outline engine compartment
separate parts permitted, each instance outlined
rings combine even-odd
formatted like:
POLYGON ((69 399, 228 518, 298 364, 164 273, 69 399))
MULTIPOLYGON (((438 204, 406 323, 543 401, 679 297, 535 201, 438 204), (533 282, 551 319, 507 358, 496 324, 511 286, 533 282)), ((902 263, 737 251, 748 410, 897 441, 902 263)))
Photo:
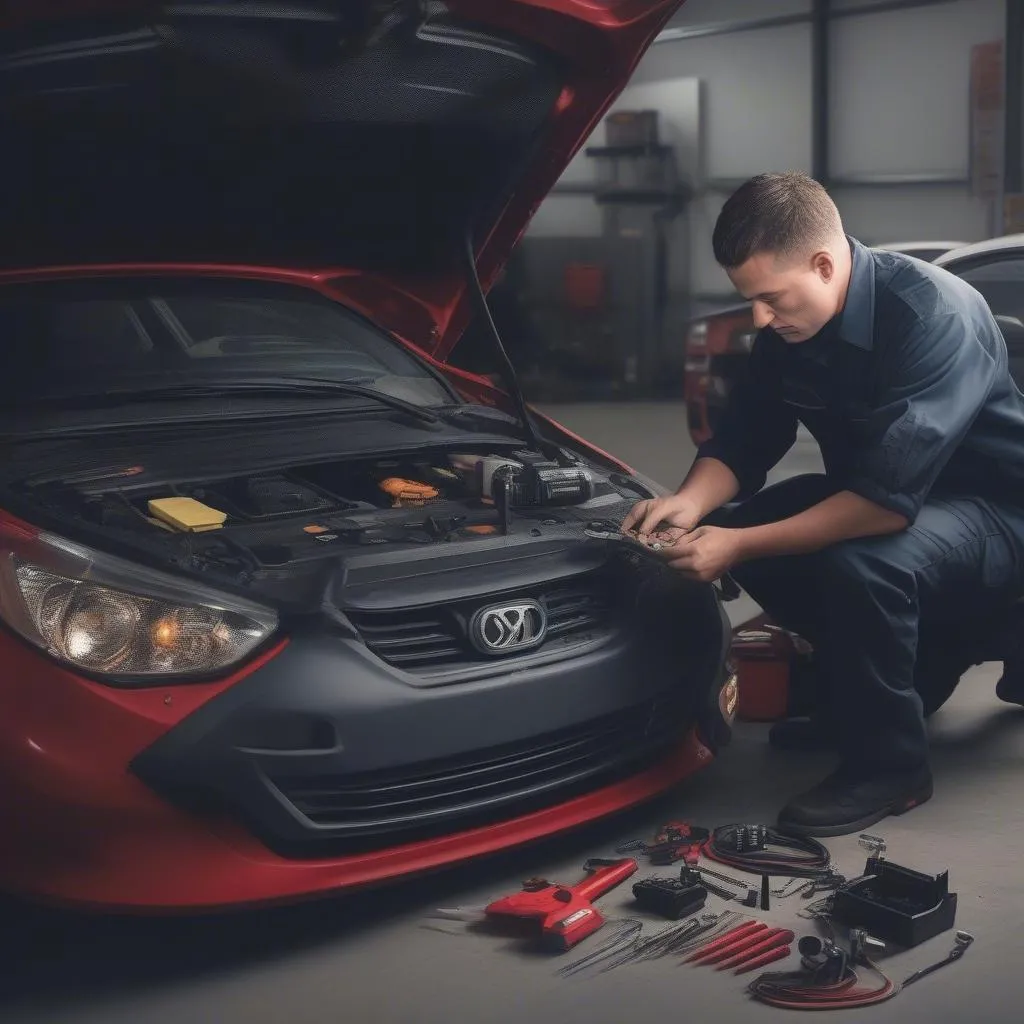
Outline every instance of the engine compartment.
POLYGON ((212 480, 163 480, 149 467, 127 467, 34 482, 18 488, 21 497, 76 534, 105 538, 104 546, 128 557, 143 554, 147 562, 213 578, 285 605, 312 606, 324 591, 327 573, 336 578, 340 566, 373 563, 408 564, 408 558, 429 558, 431 563, 468 557, 467 565, 502 558, 501 550, 547 540, 558 543, 587 540, 587 526, 618 524, 633 503, 648 494, 634 479, 594 469, 566 452, 554 459, 535 451, 512 449, 506 452, 442 450, 294 465, 268 472, 240 473, 212 480), (475 547, 483 558, 468 556, 475 547))

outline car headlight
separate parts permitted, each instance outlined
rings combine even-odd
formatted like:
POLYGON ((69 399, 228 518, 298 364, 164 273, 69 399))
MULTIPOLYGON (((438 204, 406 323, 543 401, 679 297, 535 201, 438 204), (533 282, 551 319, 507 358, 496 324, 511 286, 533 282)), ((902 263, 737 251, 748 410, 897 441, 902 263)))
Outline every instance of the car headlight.
POLYGON ((207 676, 243 660, 273 634, 279 624, 274 610, 79 547, 55 537, 44 535, 12 545, 5 544, 0 568, 0 613, 7 624, 29 641, 58 660, 121 685, 165 684, 173 680, 207 676))

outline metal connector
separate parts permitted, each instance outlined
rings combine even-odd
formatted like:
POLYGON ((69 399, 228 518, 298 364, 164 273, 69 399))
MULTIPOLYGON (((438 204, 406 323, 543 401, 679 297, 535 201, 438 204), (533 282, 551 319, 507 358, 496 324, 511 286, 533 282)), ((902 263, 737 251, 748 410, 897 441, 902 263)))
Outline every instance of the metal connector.
POLYGON ((875 859, 880 860, 884 859, 887 848, 887 844, 884 838, 867 834, 861 834, 858 840, 859 844, 870 852, 875 859))
POLYGON ((885 942, 870 935, 863 929, 852 929, 849 934, 851 959, 857 962, 873 959, 884 955, 887 948, 885 942))

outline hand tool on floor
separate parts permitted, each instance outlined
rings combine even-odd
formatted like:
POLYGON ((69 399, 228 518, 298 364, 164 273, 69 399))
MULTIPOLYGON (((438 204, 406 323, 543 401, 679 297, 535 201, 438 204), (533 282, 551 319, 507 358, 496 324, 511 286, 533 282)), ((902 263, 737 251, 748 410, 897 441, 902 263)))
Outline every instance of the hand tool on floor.
POLYGON ((567 950, 603 926, 605 919, 592 902, 636 873, 639 864, 632 857, 617 860, 591 859, 584 864, 585 878, 573 886, 550 882, 545 879, 532 879, 525 882, 521 892, 494 901, 485 908, 487 918, 514 918, 539 922, 541 938, 545 945, 561 951, 567 950))
POLYGON ((734 974, 741 975, 790 956, 791 954, 791 945, 785 945, 783 946, 774 948, 751 961, 743 964, 735 969, 734 974))
POLYGON ((655 959, 668 955, 673 949, 683 946, 694 937, 714 927, 715 922, 692 918, 681 924, 670 925, 655 934, 647 936, 638 935, 627 945, 620 944, 606 953, 585 958, 577 963, 583 968, 601 963, 600 973, 604 973, 623 965, 640 961, 655 959))
POLYGON ((687 822, 674 821, 663 825, 651 843, 635 840, 618 847, 616 852, 623 853, 637 851, 649 857, 652 864, 659 865, 669 865, 681 859, 693 867, 698 863, 702 846, 710 839, 710 830, 694 826, 687 822))
POLYGON ((901 987, 905 987, 936 971, 950 963, 954 962, 962 957, 968 948, 974 941, 974 937, 968 932, 961 930, 956 933, 954 947, 945 959, 915 972, 904 980, 901 987))
POLYGON ((711 951, 696 962, 698 966, 717 964, 757 946, 772 936, 778 929, 770 929, 768 925, 761 922, 763 927, 752 929, 745 934, 739 936, 729 943, 711 951))
POLYGON ((736 951, 731 955, 717 963, 715 969, 719 971, 729 969, 751 960, 780 946, 786 946, 794 941, 795 935, 791 930, 771 929, 757 943, 736 951))
POLYGON ((702 919, 710 923, 707 927, 701 930, 700 934, 693 937, 675 947, 672 951, 682 957, 687 955, 734 930, 743 920, 740 915, 733 911, 725 911, 718 915, 702 915, 702 919))
POLYGON ((698 918, 693 918, 681 925, 672 925, 651 936, 639 939, 633 948, 615 962, 604 969, 607 970, 625 963, 631 963, 674 955, 683 955, 696 945, 707 941, 708 936, 712 936, 730 928, 738 915, 727 911, 720 915, 710 914, 703 914, 698 918))
POLYGON ((724 950, 735 944, 741 942, 752 934, 768 931, 768 925, 759 921, 750 921, 738 926, 714 941, 710 942, 688 956, 684 962, 696 963, 724 950))
POLYGON ((678 879, 659 877, 643 879, 633 885, 633 893, 639 907, 669 919, 676 920, 693 915, 703 908, 707 900, 708 890, 699 880, 692 877, 685 867, 678 879))
POLYGON ((639 941, 643 927, 643 922, 635 919, 624 919, 614 923, 612 935, 596 949, 570 963, 559 968, 557 974, 562 977, 569 977, 593 967, 602 961, 621 954, 624 950, 631 949, 639 941))

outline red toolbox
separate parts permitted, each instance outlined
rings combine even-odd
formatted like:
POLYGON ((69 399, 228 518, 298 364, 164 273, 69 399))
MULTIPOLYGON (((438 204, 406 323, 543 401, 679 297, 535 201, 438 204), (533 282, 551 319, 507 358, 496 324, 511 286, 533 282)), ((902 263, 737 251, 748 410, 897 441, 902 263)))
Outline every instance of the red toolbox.
POLYGON ((758 619, 737 628, 734 633, 731 651, 731 656, 736 668, 738 689, 737 718, 743 721, 760 722, 777 721, 787 716, 790 698, 790 675, 797 655, 806 654, 806 646, 802 640, 762 619, 758 619))

